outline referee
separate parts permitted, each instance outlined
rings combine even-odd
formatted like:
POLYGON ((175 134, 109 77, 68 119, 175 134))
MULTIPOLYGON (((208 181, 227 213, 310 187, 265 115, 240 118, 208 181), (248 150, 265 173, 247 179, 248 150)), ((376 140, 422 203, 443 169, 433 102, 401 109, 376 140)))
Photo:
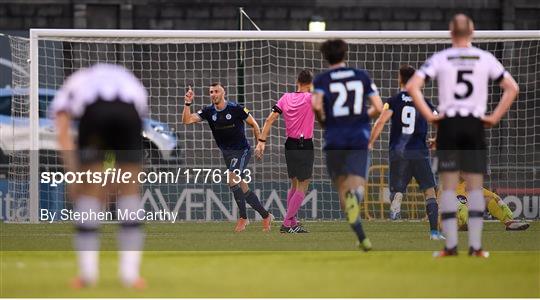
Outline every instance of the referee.
MULTIPOLYGON (((51 105, 51 114, 55 118, 58 135, 58 140, 66 171, 72 172, 89 170, 93 173, 103 172, 105 156, 109 157, 114 156, 116 163, 116 167, 132 174, 137 174, 141 171, 142 137, 142 118, 147 115, 148 107, 146 90, 137 78, 129 71, 119 65, 99 64, 89 68, 79 70, 70 76, 58 92, 51 105), (72 120, 78 120, 78 139, 76 143, 70 132, 72 120)), ((119 253, 119 276, 125 286, 140 289, 146 285, 139 273, 144 235, 138 220, 123 220, 120 224, 120 230, 118 235, 119 253)), ((79 275, 72 282, 74 289, 95 285, 98 278, 99 220, 75 220, 76 231, 75 240, 78 261, 79 275)), ((74 197, 74 212, 81 214, 101 212, 108 191, 98 183, 85 182, 76 186, 74 197)), ((138 182, 118 184, 117 209, 124 211, 128 214, 135 213, 142 208, 138 182)))
POLYGON ((309 233, 298 221, 296 217, 299 209, 303 201, 312 176, 314 157, 313 143, 312 141, 314 126, 314 115, 311 102, 311 94, 313 75, 311 71, 307 70, 303 70, 298 74, 297 81, 297 91, 284 94, 273 108, 265 123, 256 148, 256 156, 260 159, 264 154, 266 140, 270 132, 272 124, 278 119, 279 115, 283 115, 285 122, 287 139, 285 145, 285 153, 288 175, 291 180, 291 186, 287 196, 287 210, 285 218, 280 230, 283 233, 309 233))
POLYGON ((457 255, 457 226, 456 213, 457 209, 456 190, 459 180, 460 172, 466 182, 467 192, 469 196, 469 256, 488 257, 489 253, 482 250, 481 238, 485 203, 482 191, 483 177, 487 169, 487 149, 484 128, 496 125, 511 106, 518 92, 518 86, 512 77, 492 54, 471 45, 474 28, 472 20, 464 14, 457 14, 452 19, 449 26, 452 40, 452 47, 434 54, 411 79, 406 87, 420 113, 430 122, 439 123, 437 137, 438 155, 439 159, 438 166, 442 184, 440 207, 443 231, 447 239, 445 248, 433 256, 440 257, 457 255), (439 115, 435 115, 426 103, 420 90, 428 78, 437 79, 439 103, 438 109, 439 115), (486 115, 488 96, 488 80, 496 81, 504 91, 499 103, 491 115, 486 115))

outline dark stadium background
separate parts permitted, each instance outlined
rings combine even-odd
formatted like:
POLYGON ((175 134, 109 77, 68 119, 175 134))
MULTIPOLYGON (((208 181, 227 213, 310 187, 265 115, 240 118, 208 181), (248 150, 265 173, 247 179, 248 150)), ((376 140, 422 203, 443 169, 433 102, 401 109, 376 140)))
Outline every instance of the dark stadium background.
MULTIPOLYGON (((315 16, 321 16, 327 23, 327 30, 447 30, 447 21, 455 12, 464 12, 471 16, 479 30, 523 30, 540 29, 540 1, 534 0, 456 0, 442 1, 420 0, 318 0, 314 1, 306 0, 264 0, 258 1, 212 0, 179 1, 167 0, 1 0, 0 4, 0 32, 27 36, 29 28, 71 28, 106 29, 174 29, 178 30, 197 29, 238 29, 238 7, 242 6, 252 19, 264 30, 307 30, 308 21, 315 16)), ((10 73, 4 67, 0 67, 0 87, 9 83, 10 73)), ((7 57, 8 46, 3 38, 0 45, 0 57, 7 57)))

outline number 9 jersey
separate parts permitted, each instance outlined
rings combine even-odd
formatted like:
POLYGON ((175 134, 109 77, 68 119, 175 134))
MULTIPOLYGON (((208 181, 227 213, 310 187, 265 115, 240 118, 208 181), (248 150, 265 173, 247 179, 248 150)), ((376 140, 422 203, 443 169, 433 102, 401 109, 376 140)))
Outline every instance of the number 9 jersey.
MULTIPOLYGON (((428 123, 416 109, 409 94, 405 91, 401 91, 392 97, 387 99, 382 110, 391 110, 393 113, 391 118, 390 139, 389 143, 390 155, 390 161, 398 157, 409 159, 420 159, 429 157, 429 150, 426 141, 428 130, 428 123)), ((426 102, 432 111, 436 112, 431 102, 426 99, 426 102)))
POLYGON ((346 150, 361 149, 367 149, 371 128, 367 105, 368 97, 373 96, 378 94, 377 88, 370 78, 366 71, 346 67, 342 67, 328 70, 318 75, 313 81, 314 89, 314 93, 319 93, 323 95, 323 108, 326 116, 324 138, 325 136, 325 150, 335 150, 342 149, 346 150))

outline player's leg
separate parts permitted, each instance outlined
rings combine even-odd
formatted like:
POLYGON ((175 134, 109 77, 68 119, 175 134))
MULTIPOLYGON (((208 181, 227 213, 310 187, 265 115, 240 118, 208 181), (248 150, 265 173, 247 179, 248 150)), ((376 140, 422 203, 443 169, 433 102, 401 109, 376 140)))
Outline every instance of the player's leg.
MULTIPOLYGON (((144 232, 142 226, 143 224, 138 220, 119 220, 119 224, 120 228, 117 235, 119 250, 119 276, 123 284, 127 287, 132 287, 140 289, 145 287, 145 283, 140 274, 140 267, 142 256, 142 252, 144 241, 144 232)), ((139 184, 131 182, 122 184, 118 186, 117 209, 126 215, 135 214, 139 210, 144 208, 141 201, 139 184)), ((140 164, 136 163, 119 163, 118 166, 122 171, 137 175, 141 170, 140 164)))
POLYGON ((460 119, 454 118, 444 118, 439 123, 437 138, 437 142, 438 148, 437 152, 438 160, 438 168, 441 185, 441 190, 439 205, 442 231, 446 238, 445 243, 445 248, 441 251, 435 253, 435 256, 446 256, 457 255, 458 233, 456 213, 457 212, 456 189, 459 181, 460 159, 460 153, 455 149, 458 149, 458 138, 460 134, 459 129, 462 124, 460 124, 460 119))
POLYGON ((361 248, 365 251, 371 250, 372 246, 363 229, 360 212, 360 203, 364 200, 365 186, 365 180, 368 171, 369 161, 369 154, 367 150, 349 150, 344 152, 345 159, 342 161, 346 164, 343 167, 345 176, 338 188, 340 202, 347 215, 347 219, 351 227, 357 236, 361 248))
POLYGON ((287 209, 286 219, 287 223, 283 225, 290 228, 289 232, 300 233, 307 233, 308 231, 301 225, 297 224, 296 217, 303 201, 309 185, 312 174, 314 157, 313 144, 311 140, 300 141, 300 142, 288 139, 288 144, 294 143, 292 146, 290 145, 286 147, 287 151, 287 167, 289 175, 296 183, 296 192, 291 196, 290 203, 287 209))
POLYGON ((240 175, 241 179, 239 184, 244 195, 245 202, 248 204, 262 217, 263 229, 266 232, 270 230, 271 224, 273 217, 264 207, 255 193, 251 190, 249 188, 248 184, 245 179, 245 171, 252 172, 246 169, 251 157, 251 153, 250 149, 246 149, 239 153, 238 162, 236 165, 236 169, 240 171, 240 175))
MULTIPOLYGON (((288 176, 290 180, 291 186, 288 192, 287 197, 287 212, 290 206, 290 201, 292 197, 295 193, 298 185, 298 181, 294 173, 294 169, 292 167, 294 160, 293 154, 292 150, 294 150, 295 144, 289 139, 287 139, 285 145, 285 158, 287 169, 288 176)), ((283 232, 287 232, 290 226, 285 216, 281 231, 283 232)), ((296 224, 296 219, 295 222, 296 224)))
POLYGON ((485 201, 482 190, 483 184, 483 174, 473 173, 464 173, 462 175, 465 180, 468 199, 469 218, 468 219, 469 249, 470 247, 469 253, 472 254, 482 251, 482 241, 483 219, 486 204, 485 201))
MULTIPOLYGON (((142 138, 140 133, 142 130, 142 121, 133 105, 121 102, 118 102, 109 108, 109 113, 114 115, 114 123, 105 136, 109 149, 114 149, 114 155, 117 168, 125 172, 132 174, 131 178, 135 179, 142 170, 142 138)), ((145 282, 140 276, 140 267, 142 256, 142 252, 144 241, 144 233, 141 221, 135 218, 131 219, 119 219, 119 229, 117 236, 119 255, 119 268, 118 272, 120 279, 124 286, 139 289, 145 288, 145 282)), ((122 183, 115 186, 117 189, 117 210, 125 216, 134 216, 143 207, 140 194, 140 184, 135 180, 130 181, 132 182, 122 183)))
POLYGON ((408 159, 396 158, 390 161, 389 175, 390 191, 390 198, 391 204, 390 209, 389 216, 391 220, 397 220, 401 218, 401 204, 405 194, 408 185, 412 177, 411 166, 408 159))
POLYGON ((442 256, 453 255, 457 254, 458 235, 457 232, 458 231, 456 213, 457 211, 456 190, 459 180, 459 172, 457 171, 449 172, 451 171, 445 171, 440 173, 440 176, 442 188, 440 203, 441 219, 441 227, 446 238, 445 245, 445 249, 436 254, 442 256))
MULTIPOLYGON (((298 181, 296 177, 292 178, 290 178, 290 189, 288 190, 287 197, 287 210, 290 206, 290 200, 296 191, 296 190, 298 187, 298 181)), ((297 221, 295 217, 294 222, 295 224, 297 221)))
POLYGON ((419 185, 419 187, 424 193, 426 204, 426 214, 428 218, 430 226, 430 239, 435 240, 445 239, 438 231, 438 204, 436 198, 436 193, 435 189, 436 185, 435 179, 433 174, 429 159, 425 157, 425 159, 414 160, 411 164, 413 175, 419 185))
MULTIPOLYGON (((78 277, 73 280, 72 285, 75 288, 80 288, 95 285, 98 279, 99 273, 99 226, 100 224, 98 220, 94 219, 87 220, 83 222, 80 219, 75 221, 75 248, 77 256, 78 272, 78 277)), ((76 189, 73 208, 75 213, 84 214, 101 211, 105 197, 102 187, 98 184, 86 182, 77 184, 76 189)), ((81 165, 80 171, 103 172, 102 163, 90 163, 86 162, 81 165)))
POLYGON ((494 217, 498 220, 505 225, 507 231, 519 231, 528 229, 530 225, 525 222, 515 221, 513 218, 513 213, 510 209, 507 204, 502 201, 502 199, 498 198, 489 197, 485 197, 488 212, 494 217))
POLYGON ((372 246, 364 231, 361 220, 360 208, 360 204, 363 200, 364 194, 365 179, 363 177, 355 175, 350 175, 346 176, 340 176, 335 183, 338 187, 338 193, 340 201, 340 205, 346 214, 348 222, 354 232, 357 236, 360 247, 365 251, 371 250, 372 246))
POLYGON ((466 150, 461 151, 460 163, 462 172, 462 176, 466 183, 467 196, 469 212, 468 228, 469 242, 469 255, 480 257, 488 257, 489 253, 482 250, 482 241, 483 219, 486 204, 483 193, 483 175, 487 170, 487 147, 485 141, 484 126, 480 119, 469 117, 464 119, 463 125, 467 126, 462 135, 461 148, 466 150))
POLYGON ((297 187, 296 191, 291 198, 290 202, 290 206, 288 206, 286 215, 285 220, 289 222, 284 225, 280 231, 283 232, 285 231, 289 233, 309 233, 304 227, 304 226, 299 223, 296 218, 298 212, 305 197, 306 192, 310 182, 308 179, 304 180, 300 180, 296 179, 297 183, 297 187))
MULTIPOLYGON (((100 103, 94 103, 86 108, 85 112, 80 120, 78 130, 78 138, 77 142, 78 146, 77 154, 80 165, 80 171, 103 172, 103 163, 104 155, 103 148, 104 140, 103 136, 107 131, 107 118, 102 118, 101 114, 103 110, 100 103)), ((75 248, 77 252, 77 256, 79 275, 72 283, 74 287, 82 287, 95 284, 98 278, 99 236, 99 220, 91 219, 84 222, 81 220, 75 220, 76 233, 75 236, 75 248)), ((81 214, 92 212, 97 212, 102 210, 105 194, 103 188, 100 184, 85 181, 82 183, 76 184, 74 196, 74 212, 81 214)))
POLYGON ((227 183, 233 195, 233 197, 237 205, 239 213, 239 218, 235 227, 235 232, 239 232, 244 231, 249 222, 247 218, 246 202, 244 192, 241 185, 242 181, 240 176, 239 176, 233 171, 239 168, 237 168, 239 160, 239 151, 229 150, 223 150, 222 152, 225 163, 229 171, 229 175, 227 179, 227 183))

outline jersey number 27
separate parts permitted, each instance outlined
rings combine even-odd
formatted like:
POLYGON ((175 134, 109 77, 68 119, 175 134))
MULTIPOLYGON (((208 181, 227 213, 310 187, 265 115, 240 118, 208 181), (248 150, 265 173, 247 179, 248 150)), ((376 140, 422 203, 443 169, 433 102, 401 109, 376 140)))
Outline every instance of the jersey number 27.
POLYGON ((348 103, 348 91, 354 91, 353 108, 353 115, 359 115, 362 113, 363 101, 363 85, 362 81, 349 81, 345 83, 339 82, 335 82, 330 84, 329 88, 331 93, 339 93, 333 105, 333 117, 340 117, 347 116, 351 115, 350 109, 348 103))

